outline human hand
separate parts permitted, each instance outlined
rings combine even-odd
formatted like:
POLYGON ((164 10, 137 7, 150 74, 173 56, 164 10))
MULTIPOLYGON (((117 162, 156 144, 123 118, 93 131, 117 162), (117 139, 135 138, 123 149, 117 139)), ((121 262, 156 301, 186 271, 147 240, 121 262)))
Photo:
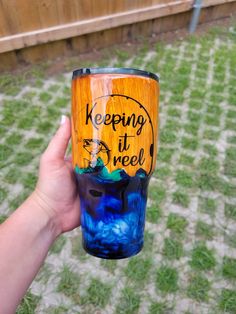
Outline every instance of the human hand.
POLYGON ((40 160, 39 177, 35 190, 32 194, 32 198, 49 217, 56 228, 57 235, 67 231, 69 231, 80 225, 80 205, 79 196, 77 191, 76 180, 70 158, 65 157, 66 150, 71 136, 71 131, 70 120, 67 116, 62 116, 61 125, 47 147, 40 160))

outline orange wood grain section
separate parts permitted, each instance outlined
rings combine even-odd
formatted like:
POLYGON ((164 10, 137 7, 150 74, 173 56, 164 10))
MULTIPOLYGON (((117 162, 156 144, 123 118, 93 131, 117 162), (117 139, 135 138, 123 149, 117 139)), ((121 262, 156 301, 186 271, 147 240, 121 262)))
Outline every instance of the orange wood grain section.
POLYGON ((159 84, 153 79, 143 76, 116 74, 95 74, 91 75, 86 75, 75 78, 72 82, 72 134, 73 166, 78 165, 81 169, 96 164, 97 157, 101 157, 110 172, 116 169, 124 169, 129 175, 133 176, 138 169, 142 168, 149 174, 154 170, 157 150, 158 109, 159 89, 159 84))

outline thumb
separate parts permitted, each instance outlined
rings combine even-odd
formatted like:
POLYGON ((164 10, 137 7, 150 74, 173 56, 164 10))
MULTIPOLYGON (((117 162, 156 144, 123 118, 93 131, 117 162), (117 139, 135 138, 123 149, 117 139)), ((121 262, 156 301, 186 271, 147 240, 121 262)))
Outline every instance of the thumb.
POLYGON ((61 117, 61 124, 59 128, 56 133, 51 140, 44 154, 47 159, 54 160, 64 160, 64 156, 65 156, 69 141, 71 137, 71 129, 70 120, 67 116, 63 115, 61 117))

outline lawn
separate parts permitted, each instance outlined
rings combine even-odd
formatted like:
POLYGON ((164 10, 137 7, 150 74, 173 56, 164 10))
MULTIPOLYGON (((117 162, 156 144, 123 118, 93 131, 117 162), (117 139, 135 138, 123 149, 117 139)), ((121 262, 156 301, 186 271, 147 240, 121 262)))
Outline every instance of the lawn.
MULTIPOLYGON (((77 313, 155 314, 180 313, 236 313, 236 44, 236 32, 229 28, 213 28, 203 35, 193 36, 167 44, 158 42, 150 47, 145 42, 134 55, 122 48, 108 50, 96 61, 88 60, 84 66, 126 66, 145 69, 160 74, 161 80, 159 149, 156 168, 151 180, 149 190, 149 198, 147 210, 144 249, 139 255, 127 260, 117 261, 102 260, 90 256, 84 252, 81 246, 81 232, 77 229, 59 238, 51 249, 44 265, 35 279, 28 293, 18 310, 17 314, 42 313, 48 314, 77 313)), ((0 204, 0 222, 4 221, 9 214, 16 209, 32 190, 37 179, 37 170, 40 156, 59 124, 61 114, 70 114, 70 80, 69 65, 67 72, 49 78, 45 76, 44 66, 37 66, 24 72, 20 75, 0 74, 0 204)))

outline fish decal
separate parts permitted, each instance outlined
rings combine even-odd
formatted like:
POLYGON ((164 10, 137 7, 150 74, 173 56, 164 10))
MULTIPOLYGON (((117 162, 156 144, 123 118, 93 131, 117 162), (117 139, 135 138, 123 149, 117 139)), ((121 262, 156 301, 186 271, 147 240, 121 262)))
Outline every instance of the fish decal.
POLYGON ((100 157, 103 160, 104 166, 108 164, 110 160, 110 149, 109 149, 107 144, 104 141, 96 139, 84 139, 83 142, 83 148, 87 151, 88 155, 88 158, 84 158, 85 163, 87 167, 95 167, 97 163, 97 159, 100 157))

